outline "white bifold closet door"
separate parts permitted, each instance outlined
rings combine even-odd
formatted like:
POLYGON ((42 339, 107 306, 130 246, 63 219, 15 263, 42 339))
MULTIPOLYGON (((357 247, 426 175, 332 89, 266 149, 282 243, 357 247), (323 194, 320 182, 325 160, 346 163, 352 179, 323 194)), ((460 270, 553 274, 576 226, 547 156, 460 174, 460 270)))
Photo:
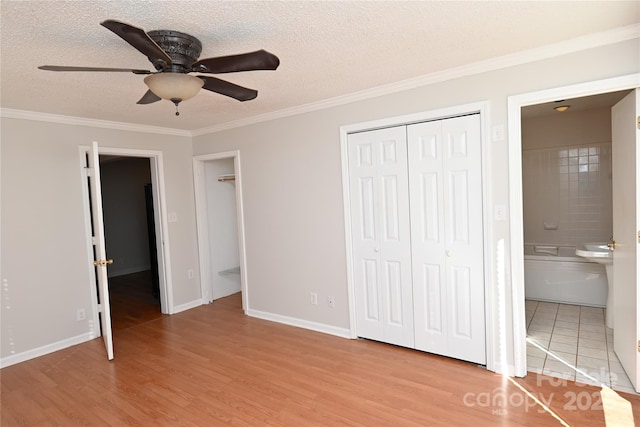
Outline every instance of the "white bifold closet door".
POLYGON ((476 114, 408 126, 408 147, 411 211, 411 227, 415 345, 417 349, 483 364, 486 364, 484 281, 480 116, 476 114))
POLYGON ((405 126, 348 135, 348 148, 350 181, 352 236, 358 336, 402 346, 414 347, 410 236, 406 140, 405 126))
POLYGON ((485 338, 484 281, 480 120, 478 114, 352 134, 348 138, 349 176, 357 335, 363 337, 479 363, 486 363, 485 338))

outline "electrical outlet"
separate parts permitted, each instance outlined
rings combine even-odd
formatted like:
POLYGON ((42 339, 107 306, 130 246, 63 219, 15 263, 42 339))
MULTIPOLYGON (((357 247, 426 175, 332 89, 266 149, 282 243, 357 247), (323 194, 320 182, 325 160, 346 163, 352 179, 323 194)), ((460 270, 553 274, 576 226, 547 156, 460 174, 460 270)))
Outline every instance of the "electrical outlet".
POLYGON ((80 308, 78 309, 77 310, 77 321, 81 321, 86 319, 86 313, 84 308, 80 308))
POLYGON ((317 305, 318 303, 318 297, 317 293, 313 292, 311 292, 310 295, 310 303, 313 305, 317 305))
POLYGON ((331 308, 335 308, 335 300, 334 296, 328 296, 327 299, 328 306, 331 308))
POLYGON ((189 269, 187 272, 188 279, 193 279, 194 277, 194 271, 193 269, 189 269))

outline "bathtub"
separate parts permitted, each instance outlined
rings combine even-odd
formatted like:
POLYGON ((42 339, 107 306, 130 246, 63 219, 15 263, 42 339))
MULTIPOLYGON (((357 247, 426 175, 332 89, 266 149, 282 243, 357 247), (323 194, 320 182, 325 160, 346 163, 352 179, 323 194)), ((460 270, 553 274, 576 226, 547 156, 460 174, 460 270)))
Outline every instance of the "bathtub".
POLYGON ((608 286, 604 265, 594 263, 575 255, 575 246, 562 246, 531 244, 525 244, 524 253, 525 295, 526 299, 591 306, 605 307, 606 303, 608 286))

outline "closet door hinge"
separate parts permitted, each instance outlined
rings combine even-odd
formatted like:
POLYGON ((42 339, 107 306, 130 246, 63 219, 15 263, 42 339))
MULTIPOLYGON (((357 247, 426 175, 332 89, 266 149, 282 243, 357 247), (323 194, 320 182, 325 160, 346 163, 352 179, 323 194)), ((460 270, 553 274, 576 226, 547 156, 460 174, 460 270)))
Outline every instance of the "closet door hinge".
POLYGON ((640 116, 638 116, 637 119, 637 126, 639 130, 640 128, 640 116))
MULTIPOLYGON (((102 304, 98 304, 97 307, 98 313, 102 313, 102 304)), ((640 341, 639 344, 640 346, 640 341)))

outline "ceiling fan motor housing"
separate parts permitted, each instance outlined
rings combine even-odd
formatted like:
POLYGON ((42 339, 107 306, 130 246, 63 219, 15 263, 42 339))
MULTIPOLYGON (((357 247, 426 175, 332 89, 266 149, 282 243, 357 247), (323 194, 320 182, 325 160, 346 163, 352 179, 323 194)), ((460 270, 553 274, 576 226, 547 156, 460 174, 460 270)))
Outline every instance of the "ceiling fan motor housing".
POLYGON ((157 70, 164 70, 164 72, 178 72, 185 73, 191 71, 191 65, 197 61, 200 56, 202 49, 202 44, 198 39, 188 34, 171 30, 155 30, 147 33, 152 40, 165 51, 172 61, 172 65, 168 66, 165 64, 155 61, 150 58, 157 70))

